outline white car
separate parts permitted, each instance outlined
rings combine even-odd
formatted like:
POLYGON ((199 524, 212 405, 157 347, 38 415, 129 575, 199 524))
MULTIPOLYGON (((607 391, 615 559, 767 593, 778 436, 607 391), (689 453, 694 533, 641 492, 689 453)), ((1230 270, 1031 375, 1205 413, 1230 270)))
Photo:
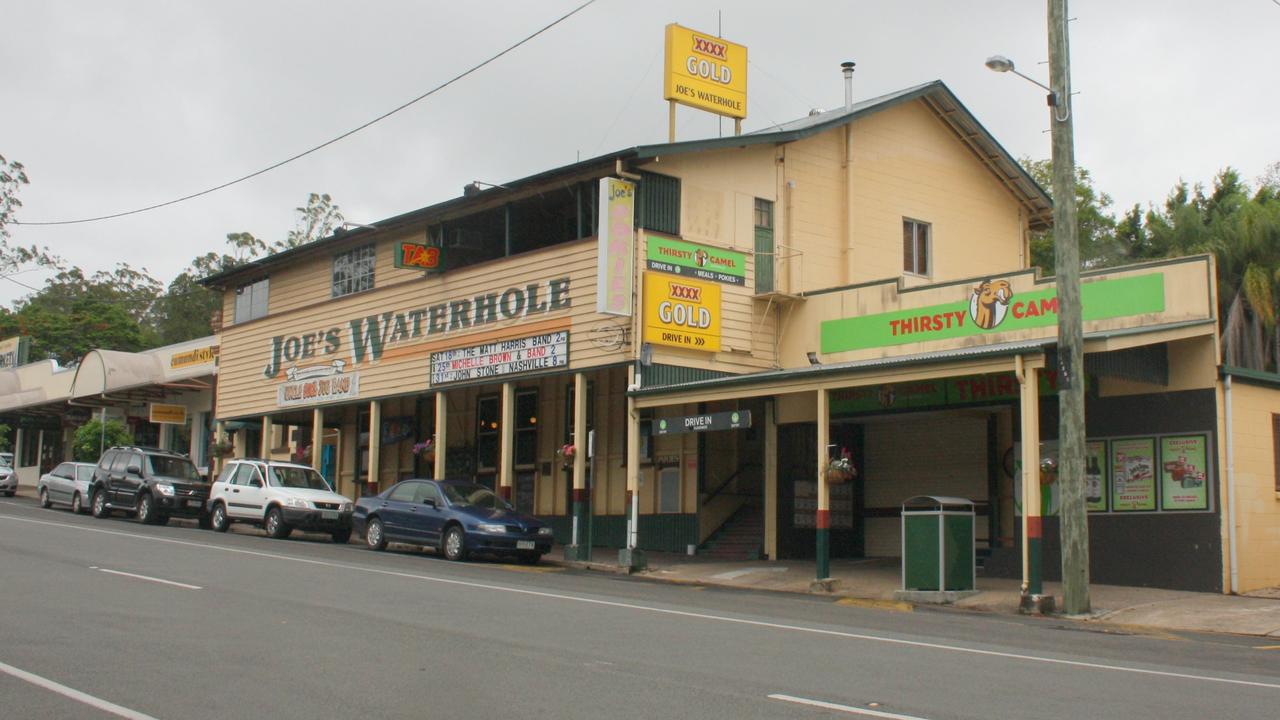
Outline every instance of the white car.
POLYGON ((18 477, 12 465, 12 453, 0 453, 0 494, 6 495, 10 497, 14 496, 18 487, 18 477), (8 456, 7 461, 4 456, 8 456))
POLYGON ((41 507, 47 508, 56 503, 68 505, 77 515, 88 511, 88 490, 95 467, 95 463, 71 462, 64 462, 55 467, 52 471, 41 476, 37 485, 37 491, 41 507))
POLYGON ((254 459, 229 460, 210 490, 210 523, 213 530, 224 533, 233 521, 261 525, 272 538, 283 539, 296 529, 329 533, 336 543, 347 543, 351 535, 353 504, 349 499, 332 491, 325 479, 311 467, 292 463, 254 459))

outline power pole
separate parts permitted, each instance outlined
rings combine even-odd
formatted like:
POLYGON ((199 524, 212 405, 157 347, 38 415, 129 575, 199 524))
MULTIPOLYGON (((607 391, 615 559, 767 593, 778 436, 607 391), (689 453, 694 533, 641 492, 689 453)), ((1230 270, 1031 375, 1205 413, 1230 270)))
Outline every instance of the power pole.
POLYGON ((1068 29, 1067 0, 1048 0, 1048 24, 1051 108, 1055 262, 1057 273, 1059 425, 1058 481, 1060 492, 1060 531, 1062 552, 1063 610, 1066 614, 1084 614, 1090 612, 1089 583, 1089 538, 1084 476, 1085 426, 1082 313, 1080 291, 1080 267, 1075 198, 1075 169, 1068 29))

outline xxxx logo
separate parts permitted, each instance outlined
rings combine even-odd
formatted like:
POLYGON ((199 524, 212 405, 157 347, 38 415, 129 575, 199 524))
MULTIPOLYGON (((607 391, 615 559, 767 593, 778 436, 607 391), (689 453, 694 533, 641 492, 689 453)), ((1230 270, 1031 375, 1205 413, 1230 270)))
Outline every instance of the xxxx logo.
POLYGON ((702 289, 697 287, 682 285, 674 283, 669 283, 669 298, 680 300, 687 300, 695 302, 701 302, 702 289))
POLYGON ((727 60, 727 46, 723 43, 707 38, 694 36, 694 51, 706 55, 720 59, 727 60))

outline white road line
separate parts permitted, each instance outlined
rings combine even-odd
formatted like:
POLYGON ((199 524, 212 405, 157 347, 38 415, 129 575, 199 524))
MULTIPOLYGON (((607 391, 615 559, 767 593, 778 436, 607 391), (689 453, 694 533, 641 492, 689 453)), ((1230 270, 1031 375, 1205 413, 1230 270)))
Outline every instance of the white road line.
POLYGON ((92 707, 117 716, 131 720, 158 720, 152 716, 121 706, 85 693, 40 676, 25 671, 7 664, 0 662, 0 671, 19 679, 92 707))
POLYGON ((781 694, 772 694, 767 697, 771 699, 799 704, 829 710, 893 720, 928 720, 918 716, 906 715, 850 706, 781 694))
POLYGON ((152 582, 174 586, 194 590, 200 590, 204 588, 199 586, 132 573, 108 569, 104 568, 92 567, 92 569, 105 573, 139 579, 152 582))
POLYGON ((1280 683, 1263 682, 1064 659, 857 633, 794 625, 665 608, 461 580, 297 557, 89 527, 82 525, 0 515, 0 519, 59 527, 104 534, 326 567, 480 589, 667 615, 845 639, 857 640, 958 653, 1105 671, 1124 672, 1142 675, 1280 690, 1280 683))

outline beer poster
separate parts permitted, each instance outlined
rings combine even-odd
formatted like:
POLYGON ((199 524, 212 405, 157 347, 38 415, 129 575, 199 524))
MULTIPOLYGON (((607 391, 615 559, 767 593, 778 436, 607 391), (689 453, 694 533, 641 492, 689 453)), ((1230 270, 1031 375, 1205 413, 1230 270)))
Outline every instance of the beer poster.
POLYGON ((1163 510, 1208 510, 1208 492, 1210 476, 1208 469, 1207 437, 1203 435, 1171 436, 1162 438, 1160 442, 1162 505, 1163 510))
POLYGON ((1087 442, 1085 450, 1085 461, 1086 507, 1089 512, 1105 512, 1108 506, 1107 495, 1108 484, 1107 479, 1107 465, 1106 442, 1099 440, 1087 442))
POLYGON ((1132 438, 1111 441, 1111 457, 1110 468, 1112 483, 1111 497, 1113 510, 1118 512, 1129 511, 1156 511, 1155 451, 1156 442, 1154 438, 1132 438))

